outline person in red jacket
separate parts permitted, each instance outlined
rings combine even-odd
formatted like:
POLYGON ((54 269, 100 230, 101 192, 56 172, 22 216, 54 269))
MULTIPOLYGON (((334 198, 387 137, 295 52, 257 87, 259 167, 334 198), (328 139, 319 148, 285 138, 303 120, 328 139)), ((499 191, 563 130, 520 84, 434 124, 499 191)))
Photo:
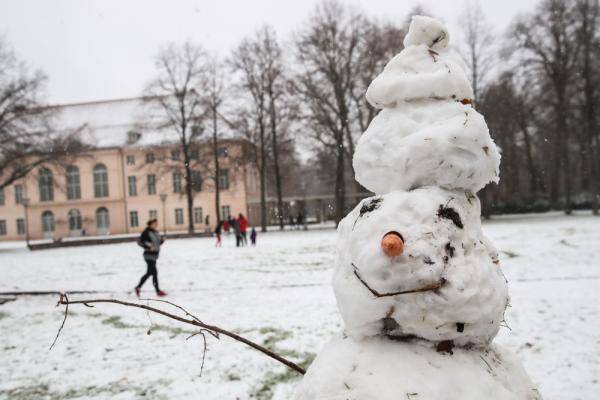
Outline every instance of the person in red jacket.
POLYGON ((247 235, 248 221, 241 212, 238 216, 238 221, 240 233, 243 241, 242 245, 246 246, 247 244, 247 235))

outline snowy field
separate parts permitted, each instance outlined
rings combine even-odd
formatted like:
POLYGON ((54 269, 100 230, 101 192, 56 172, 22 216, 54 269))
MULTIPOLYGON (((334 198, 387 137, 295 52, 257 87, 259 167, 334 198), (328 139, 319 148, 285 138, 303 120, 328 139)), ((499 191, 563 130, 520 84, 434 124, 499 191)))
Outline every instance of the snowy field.
MULTIPOLYGON (((200 376, 202 341, 198 336, 186 341, 191 332, 187 327, 140 310, 111 305, 98 305, 94 308, 72 307, 64 330, 54 350, 48 350, 63 316, 54 296, 21 297, 0 306, 0 399, 249 399, 289 399, 297 375, 267 357, 227 338, 209 340, 204 373, 200 376)), ((502 266, 510 282, 511 306, 507 316, 508 328, 502 329, 497 341, 516 351, 546 400, 594 400, 600 398, 600 302, 598 298, 600 283, 600 219, 583 214, 568 218, 559 213, 501 218, 485 223, 483 228, 501 252, 502 266)), ((225 238, 224 248, 214 249, 212 239, 171 240, 165 244, 159 263, 161 285, 172 301, 188 308, 204 321, 230 329, 272 348, 299 363, 308 363, 321 346, 341 327, 330 283, 335 247, 334 230, 260 234, 258 248, 234 249, 233 238, 225 238)), ((0 291, 27 290, 98 290, 106 293, 74 296, 70 299, 104 297, 134 300, 132 289, 144 269, 140 249, 133 243, 120 244, 30 252, 6 244, 0 247, 0 291)), ((152 295, 150 282, 146 283, 144 295, 152 295)))

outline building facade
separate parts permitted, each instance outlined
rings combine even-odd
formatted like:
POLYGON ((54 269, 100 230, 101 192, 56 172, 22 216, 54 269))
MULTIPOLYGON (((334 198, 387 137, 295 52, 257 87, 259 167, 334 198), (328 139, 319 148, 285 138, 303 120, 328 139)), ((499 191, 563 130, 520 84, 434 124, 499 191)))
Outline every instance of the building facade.
MULTIPOLYGON (((161 229, 173 232, 187 231, 189 220, 181 151, 173 140, 165 140, 162 134, 141 128, 139 111, 144 109, 140 98, 59 106, 59 117, 63 130, 83 126, 83 137, 94 146, 88 153, 71 155, 68 159, 39 167, 27 176, 0 191, 0 240, 24 240, 28 232, 31 240, 44 239, 58 240, 71 237, 96 236, 138 233, 145 228, 147 220, 157 218, 161 229)), ((217 220, 217 211, 223 219, 239 213, 248 214, 248 203, 259 195, 257 173, 250 163, 244 162, 245 141, 233 139, 224 139, 219 142, 218 151, 220 173, 217 178, 210 174, 212 161, 198 159, 207 154, 208 143, 201 142, 192 151, 192 171, 194 205, 192 219, 196 231, 213 230, 217 220), (215 208, 215 184, 220 188, 220 211, 215 208)))

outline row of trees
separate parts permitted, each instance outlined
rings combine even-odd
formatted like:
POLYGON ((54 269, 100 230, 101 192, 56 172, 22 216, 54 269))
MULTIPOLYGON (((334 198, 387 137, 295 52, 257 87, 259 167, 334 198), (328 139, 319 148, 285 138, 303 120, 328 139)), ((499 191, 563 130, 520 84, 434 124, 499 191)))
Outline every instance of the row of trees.
MULTIPOLYGON (((212 154, 199 158, 207 176, 215 180, 215 203, 219 210, 218 169, 218 145, 221 131, 233 132, 253 144, 246 149, 258 172, 260 185, 261 223, 263 231, 268 223, 267 188, 272 186, 276 200, 276 215, 281 229, 284 223, 283 183, 291 174, 289 164, 294 162, 296 138, 300 135, 309 137, 308 143, 332 162, 334 179, 335 203, 335 218, 339 221, 346 212, 350 163, 356 140, 376 114, 363 97, 369 83, 381 70, 387 60, 400 50, 404 32, 402 28, 372 20, 359 11, 331 0, 319 4, 288 46, 290 50, 285 52, 272 27, 264 26, 242 41, 225 60, 220 60, 206 53, 200 46, 188 43, 181 46, 171 45, 161 51, 157 58, 157 76, 145 93, 149 102, 162 112, 164 128, 177 130, 183 156, 181 167, 185 170, 186 190, 190 220, 193 207, 192 170, 197 167, 189 156, 192 143, 210 134, 212 138, 212 154)), ((356 184, 353 191, 362 191, 356 184)))
POLYGON ((600 190, 600 154, 599 150, 600 126, 597 116, 600 111, 600 6, 598 0, 542 0, 533 12, 518 17, 502 38, 502 43, 494 43, 489 27, 478 8, 470 8, 476 15, 466 19, 467 58, 472 74, 473 86, 478 89, 477 106, 485 116, 493 136, 502 150, 501 183, 483 193, 485 213, 554 209, 562 209, 569 214, 576 207, 592 208, 597 215, 600 190))
MULTIPOLYGON (((228 56, 221 59, 193 43, 172 44, 162 49, 156 58, 156 75, 144 93, 149 109, 154 110, 161 128, 177 135, 182 155, 180 167, 184 172, 189 221, 193 221, 193 171, 201 169, 204 177, 214 181, 216 210, 220 209, 218 146, 225 134, 244 137, 251 145, 245 149, 259 174, 262 224, 264 230, 268 222, 267 196, 275 195, 278 223, 283 227, 283 198, 287 182, 297 175, 296 143, 311 147, 315 156, 310 162, 320 170, 318 175, 335 190, 334 215, 338 222, 353 204, 348 198, 365 192, 352 178, 351 159, 357 139, 378 112, 365 101, 364 94, 369 84, 392 56, 400 51, 408 21, 395 25, 370 18, 359 10, 332 0, 326 0, 317 6, 288 42, 282 44, 271 27, 265 26, 241 41, 228 56), (191 153, 199 141, 209 142, 206 153, 194 158, 191 153)), ((452 40, 466 60, 475 95, 475 106, 485 115, 492 134, 502 151, 501 184, 482 191, 484 213, 562 208, 569 212, 576 206, 592 206, 597 213, 600 186, 599 131, 600 61, 599 0, 542 0, 533 12, 518 17, 504 36, 495 35, 477 3, 468 4, 460 21, 463 33, 452 40)), ((28 128, 44 124, 48 119, 41 110, 35 96, 44 79, 41 75, 12 67, 11 80, 3 71, 0 80, 0 123, 0 138, 3 142, 0 167, 17 165, 12 174, 3 174, 0 188, 36 166, 15 164, 15 154, 59 155, 75 151, 83 145, 71 136, 38 135, 49 130, 28 128), (18 82, 33 84, 14 104, 6 102, 4 92, 18 93, 18 82), (10 142, 17 147, 11 156, 3 144, 10 142), (17 129, 9 125, 14 120, 20 121, 17 129), (26 137, 37 131, 36 141, 26 137), (36 116, 36 125, 26 120, 36 116)), ((429 14, 426 9, 416 8, 411 14, 429 14)), ((6 57, 0 47, 0 59, 14 60, 14 56, 6 57)))

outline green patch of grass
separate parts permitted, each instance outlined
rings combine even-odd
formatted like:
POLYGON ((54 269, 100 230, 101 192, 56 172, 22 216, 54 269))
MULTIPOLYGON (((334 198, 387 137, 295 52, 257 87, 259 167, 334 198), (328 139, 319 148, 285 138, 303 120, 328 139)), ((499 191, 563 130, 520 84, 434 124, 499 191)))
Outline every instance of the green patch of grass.
POLYGON ((103 324, 112 326, 113 327, 119 329, 135 328, 139 328, 139 326, 129 324, 123 321, 120 316, 112 316, 102 320, 103 324))
POLYGON ((9 313, 0 311, 0 320, 4 319, 9 317, 10 315, 9 313))
MULTIPOLYGON (((315 354, 310 352, 300 352, 293 350, 277 348, 279 343, 293 336, 292 332, 287 330, 271 327, 264 327, 259 329, 259 333, 266 336, 263 341, 263 345, 278 354, 284 357, 295 360, 298 365, 305 369, 314 361, 315 354)), ((290 369, 286 369, 285 371, 277 373, 271 372, 267 373, 263 378, 258 388, 253 392, 251 397, 261 400, 268 400, 272 399, 274 389, 278 384, 285 383, 300 379, 301 375, 290 369)))
MULTIPOLYGON (((301 379, 301 375, 289 368, 280 373, 267 373, 261 382, 261 386, 253 392, 253 396, 259 400, 270 400, 273 396, 273 389, 279 384, 301 379)), ((301 354, 300 355, 300 361, 296 363, 303 368, 307 369, 315 358, 315 353, 306 352, 301 354)))
POLYGON ((517 253, 507 250, 500 251, 505 255, 510 259, 510 258, 514 258, 519 257, 519 253, 518 255, 517 253))
POLYGON ((241 378, 238 374, 234 373, 228 373, 225 378, 229 381, 240 381, 241 379, 241 378))
POLYGON ((125 381, 116 381, 103 386, 99 386, 93 385, 70 389, 66 391, 62 391, 52 390, 48 384, 44 383, 18 387, 6 390, 0 390, 0 398, 7 398, 13 400, 29 400, 33 399, 56 400, 63 400, 87 397, 101 396, 105 398, 110 398, 124 392, 132 392, 134 399, 143 399, 148 398, 164 400, 168 399, 163 395, 159 395, 156 388, 160 386, 166 386, 171 382, 164 379, 160 379, 142 387, 132 385, 125 381))

